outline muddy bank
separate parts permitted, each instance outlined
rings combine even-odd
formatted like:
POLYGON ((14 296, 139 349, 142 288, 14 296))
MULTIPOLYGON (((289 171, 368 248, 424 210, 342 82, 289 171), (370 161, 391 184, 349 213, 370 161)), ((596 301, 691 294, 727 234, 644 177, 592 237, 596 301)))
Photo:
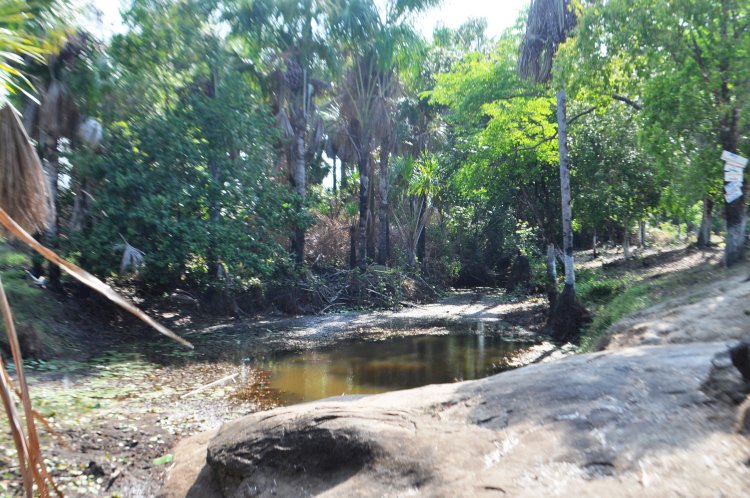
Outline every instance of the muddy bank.
POLYGON ((741 496, 750 484, 747 437, 740 433, 745 407, 740 405, 750 387, 730 361, 726 343, 709 343, 632 348, 578 356, 546 364, 530 366, 478 381, 434 386, 355 399, 329 400, 284 408, 249 416, 223 426, 215 437, 183 442, 178 459, 162 496, 381 496, 385 495, 520 496, 631 496, 636 495, 741 496))
POLYGON ((288 317, 263 317, 249 321, 232 321, 205 327, 189 332, 184 336, 200 347, 205 345, 207 350, 211 349, 210 343, 217 334, 229 341, 234 340, 252 354, 258 354, 282 351, 297 351, 326 347, 345 341, 363 341, 380 340, 396 336, 435 334, 445 334, 470 331, 498 335, 510 341, 538 342, 545 338, 541 333, 545 320, 546 303, 541 297, 535 297, 522 300, 498 291, 463 291, 454 293, 436 303, 410 306, 397 311, 366 312, 356 311, 329 314, 288 317))

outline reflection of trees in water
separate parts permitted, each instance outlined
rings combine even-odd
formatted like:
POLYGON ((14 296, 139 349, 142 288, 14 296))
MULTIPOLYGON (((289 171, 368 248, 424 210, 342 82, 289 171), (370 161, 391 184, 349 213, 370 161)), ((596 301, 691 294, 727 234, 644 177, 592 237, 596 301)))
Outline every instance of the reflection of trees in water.
POLYGON ((308 352, 303 354, 278 358, 265 364, 271 372, 270 387, 281 393, 281 399, 287 404, 291 404, 345 394, 371 394, 438 383, 447 383, 459 380, 470 380, 491 375, 507 368, 508 363, 517 353, 531 345, 504 341, 500 336, 475 334, 432 336, 420 336, 393 338, 383 341, 341 345, 334 349, 308 352))

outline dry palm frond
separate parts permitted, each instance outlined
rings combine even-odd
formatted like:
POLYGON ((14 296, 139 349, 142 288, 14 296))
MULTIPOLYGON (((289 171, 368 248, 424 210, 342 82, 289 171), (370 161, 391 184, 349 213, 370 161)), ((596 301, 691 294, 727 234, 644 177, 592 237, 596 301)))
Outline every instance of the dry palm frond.
POLYGON ((21 421, 12 398, 11 388, 7 382, 8 375, 4 364, 0 357, 0 368, 4 372, 0 377, 0 394, 9 423, 19 462, 19 469, 22 476, 24 489, 28 490, 25 496, 30 497, 34 479, 28 467, 29 461, 29 453, 21 421))
POLYGON ((75 265, 65 260, 49 249, 38 242, 22 228, 0 207, 0 224, 10 233, 22 242, 51 262, 59 266, 67 273, 80 282, 98 292, 114 303, 131 313, 164 335, 192 349, 193 345, 170 330, 155 321, 99 279, 75 265))
POLYGON ((539 82, 545 82, 550 81, 554 57, 560 45, 565 42, 570 32, 575 26, 577 19, 572 0, 532 0, 530 5, 526 32, 521 45, 519 57, 519 71, 522 77, 539 82))
MULTIPOLYGON (((62 496, 61 492, 56 488, 46 468, 42 455, 35 423, 34 411, 31 405, 31 400, 25 375, 19 342, 13 321, 10 307, 1 280, 0 283, 0 308, 2 312, 4 324, 17 374, 18 381, 20 388, 21 400, 25 415, 26 427, 25 445, 16 445, 19 458, 25 449, 26 470, 27 475, 23 476, 27 495, 31 496, 32 490, 30 486, 26 487, 28 479, 31 477, 36 485, 39 492, 42 496, 49 496, 48 481, 58 495, 62 496)), ((3 390, 10 391, 10 386, 5 384, 5 375, 3 375, 3 390)))
POLYGON ((282 109, 279 112, 277 116, 277 120, 279 127, 282 131, 285 139, 290 140, 295 136, 294 130, 288 115, 286 111, 282 109))
POLYGON ((15 110, 9 105, 5 105, 0 111, 0 206, 26 230, 33 232, 43 230, 47 224, 50 204, 44 172, 38 157, 15 110))
POLYGON ((52 136, 74 138, 78 128, 80 117, 78 109, 72 97, 62 83, 57 80, 53 80, 50 84, 44 97, 39 112, 39 126, 42 131, 52 136))
POLYGON ((136 270, 144 264, 145 258, 145 253, 131 245, 126 241, 124 241, 123 255, 120 268, 120 274, 124 274, 129 268, 136 270))

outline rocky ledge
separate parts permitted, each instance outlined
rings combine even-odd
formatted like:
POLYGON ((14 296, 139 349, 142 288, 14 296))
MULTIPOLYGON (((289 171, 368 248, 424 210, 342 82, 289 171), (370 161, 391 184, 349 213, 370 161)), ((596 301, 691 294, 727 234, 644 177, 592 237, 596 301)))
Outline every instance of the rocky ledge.
POLYGON ((262 412, 228 423, 214 435, 199 435, 176 448, 176 464, 162 493, 167 497, 382 496, 743 496, 750 485, 750 448, 746 436, 748 422, 746 398, 750 385, 733 363, 747 364, 747 348, 730 353, 727 343, 698 343, 634 348, 571 357, 555 362, 529 366, 477 381, 433 386, 366 397, 338 398, 262 412))

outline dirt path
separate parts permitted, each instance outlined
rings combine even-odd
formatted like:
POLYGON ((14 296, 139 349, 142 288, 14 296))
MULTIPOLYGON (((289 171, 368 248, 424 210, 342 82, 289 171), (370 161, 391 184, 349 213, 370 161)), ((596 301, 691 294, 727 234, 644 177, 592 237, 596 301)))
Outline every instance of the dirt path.
MULTIPOLYGON (((449 333, 472 330, 501 335, 506 339, 536 340, 544 318, 544 302, 536 298, 520 301, 498 292, 457 292, 434 304, 416 306, 393 312, 351 312, 319 316, 269 317, 250 322, 230 322, 218 324, 187 332, 197 346, 195 353, 183 351, 166 342, 156 341, 125 348, 84 361, 28 361, 30 386, 35 405, 60 434, 59 439, 43 433, 43 447, 54 477, 66 496, 146 497, 155 495, 171 462, 171 449, 178 440, 199 432, 217 428, 225 421, 274 406, 275 398, 268 384, 267 374, 252 367, 252 355, 278 351, 290 351, 332 346, 340 342, 379 340, 393 336, 449 333), (228 380, 198 392, 197 388, 231 376, 228 380)), ((4 431, 0 436, 0 496, 12 495, 18 491, 18 478, 12 443, 4 431)), ((548 353, 553 347, 547 343, 521 361, 528 362, 548 353)))

